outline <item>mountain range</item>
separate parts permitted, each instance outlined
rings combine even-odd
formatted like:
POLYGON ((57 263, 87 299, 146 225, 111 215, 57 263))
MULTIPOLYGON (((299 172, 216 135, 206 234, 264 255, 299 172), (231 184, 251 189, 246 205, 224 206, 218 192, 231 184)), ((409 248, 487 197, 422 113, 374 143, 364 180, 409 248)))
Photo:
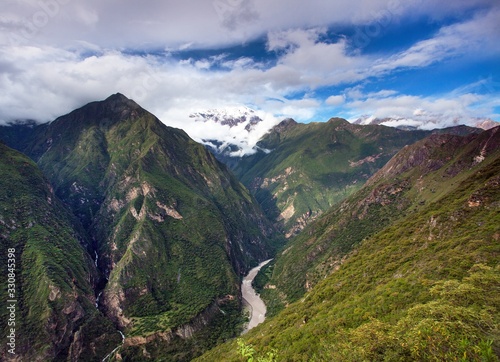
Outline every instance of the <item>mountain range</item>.
MULTIPOLYGON (((332 118, 328 122, 303 124, 290 119, 283 121, 262 138, 257 145, 262 149, 271 151, 260 151, 256 154, 244 157, 233 170, 247 187, 253 192, 268 216, 289 237, 297 234, 308 224, 334 205, 362 187, 366 180, 378 170, 403 147, 429 135, 431 131, 409 131, 377 125, 360 126, 352 124, 341 118, 332 118)), ((464 132, 473 132, 473 129, 464 127, 464 132)))
MULTIPOLYGON (((430 117, 429 115, 416 112, 413 118, 392 117, 390 118, 379 118, 372 116, 361 117, 351 122, 355 124, 366 125, 384 125, 402 129, 413 130, 419 129, 424 130, 439 128, 444 128, 440 125, 445 124, 449 126, 451 124, 456 126, 463 124, 460 119, 444 120, 439 117, 430 117)), ((489 118, 474 118, 468 120, 467 123, 469 126, 486 130, 496 127, 500 124, 489 118)))
POLYGON ((371 177, 359 191, 329 210, 317 221, 286 246, 286 252, 277 259, 270 283, 278 288, 272 288, 284 297, 283 302, 295 301, 342 264, 343 260, 359 243, 401 219, 413 215, 418 215, 421 210, 454 191, 469 170, 483 166, 489 170, 489 162, 483 163, 487 157, 490 161, 499 155, 500 128, 495 128, 490 132, 461 136, 446 134, 434 134, 404 148, 371 177))
POLYGON ((262 122, 262 119, 257 115, 255 111, 247 107, 236 107, 231 109, 212 109, 205 112, 197 112, 190 115, 189 117, 194 119, 199 122, 212 122, 229 126, 230 128, 239 126, 241 125, 248 132, 252 131, 258 123, 262 122))
MULTIPOLYGON (((252 154, 238 154, 242 149, 222 138, 197 144, 182 130, 168 127, 133 101, 118 93, 104 100, 88 104, 49 123, 23 122, 0 127, 0 239, 3 250, 16 250, 0 257, 3 266, 15 259, 15 290, 8 290, 8 279, 1 280, 2 300, 16 297, 16 360, 45 361, 160 360, 187 361, 198 357, 200 361, 283 360, 350 361, 497 360, 500 355, 499 271, 500 127, 485 130, 464 126, 428 131, 355 124, 334 117, 327 122, 302 124, 287 118, 261 137, 252 154), (264 259, 275 258, 260 271, 253 284, 268 306, 268 320, 236 341, 245 323, 240 286, 242 276, 264 259)), ((241 116, 228 120, 230 112, 210 111, 192 115, 200 122, 213 122, 230 129, 251 133, 263 123, 254 112, 241 108, 241 116)), ((10 312, 3 307, 0 320, 2 338, 8 337, 10 312)), ((2 342, 1 359, 9 357, 8 344, 2 342)))
MULTIPOLYGON (((87 281, 85 292, 94 313, 103 316, 127 337, 120 353, 123 359, 145 354, 153 357, 165 349, 188 358, 226 335, 232 335, 240 318, 241 298, 239 290, 239 277, 260 261, 269 258, 280 244, 280 237, 262 214, 259 207, 247 190, 201 145, 191 140, 183 131, 165 126, 155 117, 121 94, 115 94, 104 101, 91 103, 48 124, 32 128, 23 141, 14 145, 8 133, 4 140, 17 147, 38 164, 30 164, 48 179, 42 185, 52 188, 55 200, 76 219, 74 229, 83 234, 78 243, 82 261, 71 263, 76 269, 87 265, 89 275, 93 275, 93 285, 89 285, 91 277, 80 276, 87 281), (194 335, 208 333, 211 337, 196 344, 194 335)), ((45 339, 40 358, 47 359, 79 352, 78 360, 91 353, 93 359, 101 359, 104 355, 74 347, 70 340, 66 345, 45 339)), ((83 334, 79 326, 57 318, 55 323, 69 335, 83 334)), ((37 272, 28 261, 20 270, 20 274, 37 272)), ((55 290, 63 289, 62 281, 48 277, 55 290)), ((51 261, 64 271, 65 257, 51 261)), ((19 260, 26 258, 25 251, 19 244, 19 260)), ((35 240, 44 248, 52 239, 35 240)), ((5 243, 16 244, 16 240, 7 235, 5 243)), ((65 299, 63 294, 54 292, 57 298, 65 299)), ((2 213, 3 220, 9 220, 9 216, 2 213)), ((32 263, 43 256, 35 255, 32 263)))
POLYGON ((209 134, 215 133, 215 136, 211 137, 203 136, 200 140, 216 157, 216 158, 230 167, 234 166, 238 163, 240 158, 245 155, 255 153, 258 148, 255 145, 259 138, 268 131, 266 124, 256 111, 247 107, 233 107, 224 109, 213 109, 202 112, 193 113, 189 117, 200 123, 204 123, 219 131, 215 132, 209 132, 209 134))

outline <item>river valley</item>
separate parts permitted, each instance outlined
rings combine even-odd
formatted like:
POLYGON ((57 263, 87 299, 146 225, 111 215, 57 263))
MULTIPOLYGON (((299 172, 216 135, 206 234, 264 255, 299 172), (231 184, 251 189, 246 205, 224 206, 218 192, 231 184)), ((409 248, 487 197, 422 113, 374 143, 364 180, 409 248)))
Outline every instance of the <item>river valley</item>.
POLYGON ((272 259, 270 259, 261 263, 256 267, 250 270, 250 271, 244 278, 242 282, 241 288, 242 292, 243 302, 250 312, 250 320, 248 324, 242 334, 247 332, 265 320, 266 308, 265 304, 260 297, 255 291, 252 286, 252 282, 262 267, 268 264, 272 259))

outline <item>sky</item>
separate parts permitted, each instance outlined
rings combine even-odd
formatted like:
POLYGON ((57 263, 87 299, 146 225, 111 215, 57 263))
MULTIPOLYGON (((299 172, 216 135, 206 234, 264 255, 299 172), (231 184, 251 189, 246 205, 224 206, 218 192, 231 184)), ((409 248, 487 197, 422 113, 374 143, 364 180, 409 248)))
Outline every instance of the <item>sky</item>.
POLYGON ((352 121, 357 119, 394 118, 392 125, 411 125, 429 128, 475 123, 479 118, 500 121, 500 0, 329 0, 145 0, 2 0, 0 7, 0 123, 26 119, 47 122, 91 101, 104 99, 117 91, 136 101, 166 124, 184 129, 195 139, 223 136, 226 129, 207 123, 196 122, 188 115, 209 110, 246 106, 254 110, 264 120, 261 133, 285 118, 291 117, 300 122, 325 121, 332 117, 342 117, 352 121))

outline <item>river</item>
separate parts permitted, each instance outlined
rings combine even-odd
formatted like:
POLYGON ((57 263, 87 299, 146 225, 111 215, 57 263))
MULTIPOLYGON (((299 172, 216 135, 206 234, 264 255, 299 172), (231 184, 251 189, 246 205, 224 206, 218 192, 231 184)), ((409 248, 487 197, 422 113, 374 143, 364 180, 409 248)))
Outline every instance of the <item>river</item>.
POLYGON ((265 320, 265 315, 267 310, 265 305, 261 298, 255 291, 252 286, 252 282, 262 267, 268 264, 272 259, 270 259, 261 263, 256 267, 250 270, 250 272, 244 278, 241 286, 243 302, 250 312, 250 320, 248 324, 242 334, 244 334, 265 320))

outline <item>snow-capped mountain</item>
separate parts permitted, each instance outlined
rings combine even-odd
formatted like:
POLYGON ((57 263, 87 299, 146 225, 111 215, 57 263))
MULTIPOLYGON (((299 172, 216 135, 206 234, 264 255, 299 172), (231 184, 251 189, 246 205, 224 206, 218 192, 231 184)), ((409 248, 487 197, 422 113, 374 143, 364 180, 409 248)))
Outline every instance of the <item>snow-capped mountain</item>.
POLYGON ((189 118, 193 118, 197 121, 204 122, 212 121, 219 124, 229 126, 230 128, 240 126, 244 123, 244 129, 249 132, 253 130, 257 124, 263 121, 256 113, 255 111, 247 107, 242 106, 240 107, 236 107, 221 109, 212 109, 205 112, 199 112, 191 114, 189 118))
POLYGON ((195 137, 208 147, 216 156, 220 160, 226 163, 231 163, 231 159, 236 159, 247 154, 255 153, 256 149, 256 144, 260 138, 272 128, 278 122, 275 118, 264 113, 249 108, 244 106, 238 107, 230 107, 222 109, 212 109, 190 114, 189 118, 193 119, 197 123, 206 131, 204 137, 195 137))
POLYGON ((363 116, 359 118, 351 121, 351 123, 363 125, 382 125, 404 129, 412 130, 413 129, 418 129, 427 130, 450 127, 461 125, 466 125, 472 127, 480 128, 484 130, 487 130, 500 125, 499 123, 487 118, 473 118, 465 120, 457 119, 426 118, 420 117, 409 118, 401 117, 395 117, 379 118, 372 116, 363 116))

